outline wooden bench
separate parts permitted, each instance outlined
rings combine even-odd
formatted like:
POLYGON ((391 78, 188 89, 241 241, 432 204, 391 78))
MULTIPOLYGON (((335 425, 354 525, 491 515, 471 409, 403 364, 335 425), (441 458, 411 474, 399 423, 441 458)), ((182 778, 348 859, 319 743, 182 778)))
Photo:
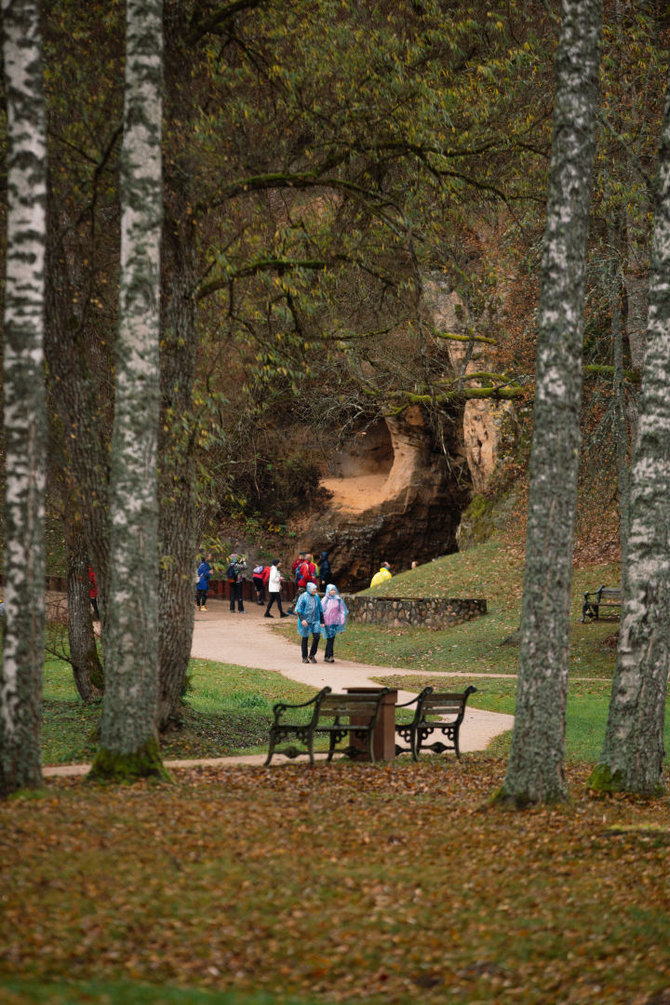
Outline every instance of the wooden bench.
POLYGON ((327 686, 311 699, 301 704, 276 703, 273 707, 273 722, 270 728, 269 747, 265 765, 269 765, 275 752, 294 759, 306 751, 293 745, 280 750, 276 749, 277 744, 292 738, 302 743, 309 755, 310 763, 314 763, 313 743, 314 737, 314 731, 318 720, 321 703, 326 696, 331 693, 331 688, 327 686), (304 721, 300 721, 300 716, 295 714, 298 709, 311 709, 304 721))
POLYGON ((423 689, 416 699, 401 705, 396 705, 397 709, 407 707, 416 703, 416 710, 411 724, 396 723, 396 734, 407 746, 396 743, 396 756, 402 753, 411 752, 414 761, 418 761, 421 750, 431 750, 437 753, 453 750, 460 759, 459 734, 469 696, 478 689, 471 685, 463 693, 437 692, 430 686, 423 689), (427 737, 436 732, 441 733, 445 742, 438 740, 429 745, 425 742, 427 737))
POLYGON ((375 757, 373 743, 375 729, 384 697, 389 693, 389 688, 381 688, 371 693, 365 692, 333 693, 331 687, 325 687, 309 701, 295 705, 279 703, 273 707, 274 720, 270 728, 269 751, 264 765, 269 765, 275 753, 294 758, 305 752, 309 755, 310 763, 314 764, 314 738, 320 735, 329 736, 327 762, 331 761, 335 752, 344 753, 353 758, 368 759, 374 763, 375 757), (276 748, 278 744, 291 737, 300 742, 306 750, 290 745, 282 750, 276 748), (300 709, 310 709, 308 720, 301 722, 295 712, 300 709), (346 749, 336 746, 344 739, 349 740, 346 749))
POLYGON ((622 602, 622 592, 621 588, 606 587, 602 584, 597 590, 585 592, 583 601, 581 623, 585 622, 587 618, 598 620, 601 607, 616 608, 621 608, 622 602))

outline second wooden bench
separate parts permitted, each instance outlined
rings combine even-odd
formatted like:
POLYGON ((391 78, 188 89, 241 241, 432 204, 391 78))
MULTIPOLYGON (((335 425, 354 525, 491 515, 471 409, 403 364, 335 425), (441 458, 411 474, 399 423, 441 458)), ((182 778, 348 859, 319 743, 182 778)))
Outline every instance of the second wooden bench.
POLYGON ((477 691, 476 687, 471 685, 463 692, 436 692, 429 686, 423 689, 416 699, 395 708, 404 708, 417 703, 412 723, 396 723, 396 735, 408 746, 402 746, 396 743, 396 755, 411 751, 413 759, 418 761, 421 750, 431 750, 436 753, 453 750, 460 759, 459 734, 469 696, 477 691), (442 734, 443 740, 437 740, 431 744, 426 744, 426 739, 434 733, 442 734))
POLYGON ((598 620, 601 607, 616 608, 621 608, 622 602, 622 590, 618 588, 601 585, 596 591, 589 591, 584 594, 581 622, 584 623, 587 618, 598 620))

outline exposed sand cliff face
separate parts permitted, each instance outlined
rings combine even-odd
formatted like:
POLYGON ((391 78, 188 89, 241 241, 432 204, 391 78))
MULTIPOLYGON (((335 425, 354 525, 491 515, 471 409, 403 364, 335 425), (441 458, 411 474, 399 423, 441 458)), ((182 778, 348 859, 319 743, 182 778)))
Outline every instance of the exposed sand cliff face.
MULTIPOLYGON (((338 584, 351 590, 365 587, 382 561, 388 561, 397 572, 410 567, 413 560, 422 562, 457 549, 457 532, 461 515, 474 493, 484 492, 497 468, 502 452, 516 434, 516 420, 512 404, 473 399, 464 405, 461 427, 455 431, 448 458, 434 449, 431 435, 420 407, 410 407, 399 416, 385 420, 355 437, 343 452, 331 459, 330 468, 321 485, 331 495, 326 509, 303 530, 302 544, 311 551, 328 550, 338 584)), ((446 332, 462 332, 465 308, 456 295, 444 287, 439 277, 428 279, 425 285, 426 303, 435 330, 446 332)), ((446 341, 452 374, 485 372, 492 367, 491 348, 455 341, 446 341)))
POLYGON ((411 408, 400 418, 388 419, 354 440, 351 450, 334 458, 332 472, 321 483, 331 494, 327 507, 304 530, 304 546, 316 551, 328 550, 337 582, 348 589, 364 588, 383 560, 398 571, 410 567, 412 560, 421 562, 456 549, 456 533, 462 509, 468 498, 469 478, 462 485, 463 461, 457 459, 447 466, 443 455, 432 452, 430 436, 419 408, 411 408))
MULTIPOLYGON (((506 442, 516 434, 517 423, 513 404, 509 402, 497 402, 483 399, 467 401, 463 414, 463 448, 471 479, 473 491, 479 494, 486 489, 495 471, 506 442)), ((445 332, 462 332, 466 309, 458 295, 448 289, 439 277, 432 277, 425 282, 425 294, 435 328, 445 332)), ((495 347, 479 342, 473 348, 464 342, 448 341, 447 345, 450 362, 455 373, 471 374, 484 371, 495 370, 495 347)))

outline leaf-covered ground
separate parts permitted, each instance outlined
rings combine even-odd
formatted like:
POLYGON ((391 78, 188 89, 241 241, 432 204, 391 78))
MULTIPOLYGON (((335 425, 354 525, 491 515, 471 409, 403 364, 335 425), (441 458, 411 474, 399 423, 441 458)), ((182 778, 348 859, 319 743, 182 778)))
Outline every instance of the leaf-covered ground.
MULTIPOLYGON (((29 1001, 9 994, 7 980, 18 977, 56 983, 94 980, 278 995, 280 1001, 385 1002, 570 1002, 645 1003, 670 986, 670 802, 627 799, 591 800, 584 790, 588 766, 568 768, 573 805, 518 814, 487 808, 486 801, 502 780, 505 762, 476 755, 421 763, 205 769, 179 773, 174 786, 92 787, 74 780, 52 783, 40 798, 20 796, 0 806, 0 1000, 29 1001)), ((68 1001, 118 1000, 75 996, 68 1001)))

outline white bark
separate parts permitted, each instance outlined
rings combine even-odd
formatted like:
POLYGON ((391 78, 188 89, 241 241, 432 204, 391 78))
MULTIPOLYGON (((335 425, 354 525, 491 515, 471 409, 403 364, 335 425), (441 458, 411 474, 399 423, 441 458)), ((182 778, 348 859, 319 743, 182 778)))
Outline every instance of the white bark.
POLYGON ((7 109, 8 165, 7 253, 4 325, 4 422, 6 453, 5 536, 4 570, 6 626, 0 682, 0 795, 41 784, 39 736, 41 712, 41 684, 44 649, 45 585, 44 534, 45 505, 46 433, 43 351, 44 329, 44 268, 46 237, 46 136, 43 90, 39 0, 3 0, 3 47, 7 109))
POLYGON ((639 430, 631 476, 631 527, 628 548, 628 575, 624 583, 624 598, 617 661, 606 733, 601 760, 592 777, 593 787, 656 795, 663 789, 664 723, 670 649, 670 413, 670 397, 667 390, 670 379, 670 86, 668 90, 661 139, 649 292, 649 307, 643 375, 639 430))
POLYGON ((541 284, 534 426, 531 459, 525 577, 516 714, 512 750, 501 798, 520 805, 565 799, 567 795, 563 764, 567 681, 570 593, 578 466, 583 327, 584 267, 594 153, 601 13, 599 0, 562 0, 563 18, 556 62, 554 125, 541 284))
POLYGON ((132 758, 156 740, 158 625, 157 603, 158 565, 157 441, 159 409, 159 278, 162 211, 161 123, 162 113, 162 0, 127 0, 126 80, 121 185, 122 207, 120 321, 116 359, 116 394, 111 466, 109 610, 105 649, 105 690, 100 749, 113 758, 132 758))

